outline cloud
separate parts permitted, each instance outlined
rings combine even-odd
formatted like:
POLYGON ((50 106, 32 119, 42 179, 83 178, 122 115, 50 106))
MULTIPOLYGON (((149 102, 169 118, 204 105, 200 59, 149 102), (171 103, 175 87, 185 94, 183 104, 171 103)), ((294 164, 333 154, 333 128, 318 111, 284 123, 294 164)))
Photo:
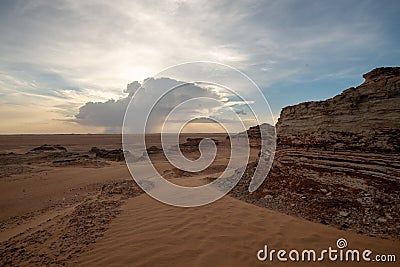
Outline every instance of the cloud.
POLYGON ((210 118, 206 117, 198 117, 200 118, 196 118, 190 121, 192 123, 215 123, 215 121, 210 118))
MULTIPOLYGON (((133 114, 130 117, 129 125, 136 125, 143 124, 147 119, 148 129, 150 132, 159 131, 167 115, 176 107, 180 104, 193 98, 209 98, 221 100, 222 96, 206 88, 193 84, 189 84, 169 78, 148 78, 141 83, 137 81, 130 83, 125 91, 129 95, 118 100, 110 100, 103 102, 89 102, 79 108, 79 112, 75 117, 75 121, 80 124, 86 125, 106 127, 107 132, 121 132, 122 123, 128 104, 132 101, 130 111, 133 114), (146 116, 146 112, 148 108, 153 106, 155 104, 148 119, 146 116)), ((210 113, 216 108, 215 104, 211 104, 202 102, 199 106, 190 106, 190 108, 184 107, 178 111, 185 117, 191 117, 196 118, 199 114, 210 113)))
POLYGON ((122 125, 122 121, 128 101, 128 99, 122 99, 117 101, 113 100, 109 100, 105 102, 88 102, 83 106, 79 108, 79 113, 75 116, 78 123, 95 126, 116 127, 122 125))
MULTIPOLYGON (((37 120, 50 122, 54 119, 65 119, 66 124, 74 112, 85 103, 93 102, 85 108, 91 111, 102 103, 104 109, 112 109, 116 106, 123 106, 126 95, 137 90, 137 83, 124 91, 120 89, 131 81, 153 76, 164 68, 184 62, 200 60, 216 61, 239 68, 258 84, 273 103, 274 114, 278 114, 282 106, 306 100, 332 96, 344 88, 335 85, 355 85, 361 74, 377 66, 398 64, 400 57, 398 26, 399 1, 304 1, 216 1, 205 4, 201 1, 110 1, 102 0, 68 1, 17 0, 0 2, 0 79, 1 101, 6 104, 7 114, 21 115, 24 111, 16 108, 25 104, 24 96, 29 95, 30 102, 39 103, 37 120), (43 101, 44 96, 49 97, 55 101, 43 101), (341 83, 333 83, 333 79, 339 79, 341 83), (316 88, 309 93, 308 88, 316 88)), ((80 124, 65 125, 70 129, 77 125, 89 125, 88 119, 93 114, 83 110, 80 124)), ((11 119, 3 118, 2 125, 14 124, 11 119)), ((0 132, 9 131, 8 126, 1 126, 0 132)), ((57 125, 53 131, 65 129, 57 125)), ((28 118, 31 112, 25 112, 28 118)), ((22 122, 18 129, 24 127, 22 122)))
POLYGON ((228 90, 217 90, 208 84, 194 83, 188 83, 169 78, 162 77, 160 78, 147 78, 143 82, 135 81, 129 84, 125 91, 128 95, 118 100, 110 100, 102 102, 89 102, 81 106, 73 121, 81 125, 101 127, 105 128, 107 133, 120 133, 125 115, 125 132, 134 133, 142 133, 144 129, 140 125, 146 125, 146 132, 175 132, 182 128, 185 124, 190 122, 191 126, 186 128, 197 132, 210 130, 214 131, 224 129, 211 124, 220 123, 232 130, 243 131, 243 122, 247 127, 257 124, 249 107, 255 101, 238 101, 238 97, 228 90), (237 115, 232 117, 232 113, 237 115))
POLYGON ((372 2, 346 1, 335 3, 312 1, 302 4, 292 1, 266 2, 242 2, 220 1, 206 5, 201 2, 165 2, 152 5, 147 1, 120 1, 116 3, 89 0, 85 1, 18 1, 2 7, 0 33, 3 37, 0 46, 1 56, 6 62, 35 65, 37 69, 49 69, 65 81, 84 90, 90 88, 100 91, 113 91, 115 97, 120 96, 120 87, 135 78, 140 79, 151 76, 165 67, 179 63, 194 60, 211 60, 233 65, 250 74, 262 87, 274 81, 310 72, 304 64, 311 64, 316 66, 310 70, 318 70, 317 66, 324 66, 324 71, 333 72, 338 70, 332 62, 349 61, 349 56, 370 59, 370 51, 388 44, 395 44, 395 39, 384 31, 384 16, 381 5, 372 2))
POLYGON ((247 113, 243 110, 237 110, 236 113, 242 115, 247 115, 247 113))

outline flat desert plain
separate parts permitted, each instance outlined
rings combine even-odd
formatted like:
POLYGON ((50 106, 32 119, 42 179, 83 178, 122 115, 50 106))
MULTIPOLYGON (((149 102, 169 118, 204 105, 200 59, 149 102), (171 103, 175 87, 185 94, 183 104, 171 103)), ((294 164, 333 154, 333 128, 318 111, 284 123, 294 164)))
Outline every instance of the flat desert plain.
MULTIPOLYGON (((311 250, 319 251, 330 248, 337 249, 336 242, 339 238, 346 238, 349 249, 371 250, 374 254, 400 254, 400 241, 367 236, 308 221, 249 204, 229 196, 202 207, 190 208, 173 207, 156 201, 142 191, 134 182, 125 163, 117 154, 121 146, 121 135, 10 135, 0 137, 0 266, 41 266, 45 265, 92 266, 297 266, 399 266, 395 263, 329 261, 327 257, 321 262, 279 262, 275 256, 273 262, 269 260, 262 262, 257 259, 257 252, 267 245, 269 250, 311 250)), ((194 186, 205 184, 220 174, 228 158, 225 135, 210 136, 221 142, 218 156, 210 171, 190 176, 174 168, 160 154, 151 157, 158 170, 171 182, 186 186, 194 186)), ((197 152, 189 150, 186 155, 195 157, 197 152)), ((153 146, 159 146, 158 139, 153 137, 153 146)))

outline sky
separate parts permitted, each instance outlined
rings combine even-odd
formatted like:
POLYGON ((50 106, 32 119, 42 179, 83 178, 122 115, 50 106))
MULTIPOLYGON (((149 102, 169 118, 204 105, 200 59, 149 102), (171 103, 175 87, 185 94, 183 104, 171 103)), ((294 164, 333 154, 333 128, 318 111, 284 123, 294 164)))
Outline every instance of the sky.
POLYGON ((41 133, 108 133, 119 132, 122 118, 133 87, 142 85, 146 79, 173 65, 194 61, 211 61, 229 65, 243 72, 259 86, 271 107, 274 118, 278 118, 282 107, 306 101, 321 100, 332 97, 347 88, 359 85, 363 82, 362 74, 381 66, 398 66, 400 61, 400 16, 400 2, 395 0, 369 1, 330 1, 326 0, 308 1, 139 1, 80 1, 6 0, 0 2, 0 134, 41 133))

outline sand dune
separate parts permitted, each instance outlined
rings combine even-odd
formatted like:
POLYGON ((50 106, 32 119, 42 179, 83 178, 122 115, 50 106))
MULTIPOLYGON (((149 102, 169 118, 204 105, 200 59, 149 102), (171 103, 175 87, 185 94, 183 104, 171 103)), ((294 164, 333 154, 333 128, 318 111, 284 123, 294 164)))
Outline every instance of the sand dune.
MULTIPOLYGON (((141 266, 273 266, 278 262, 258 262, 256 252, 266 244, 275 249, 310 249, 321 250, 331 246, 336 249, 336 240, 342 237, 348 240, 349 248, 360 249, 369 249, 377 253, 398 254, 400 243, 396 241, 373 238, 339 230, 329 227, 278 213, 267 209, 257 207, 227 196, 212 204, 203 207, 193 208, 181 208, 173 207, 157 202, 145 194, 128 201, 122 208, 122 214, 112 222, 104 237, 87 252, 81 255, 76 262, 81 266, 116 266, 120 265, 141 266)), ((330 262, 326 259, 321 266, 368 266, 368 263, 356 262, 350 263, 330 262)), ((281 263, 288 266, 314 266, 322 263, 296 263, 281 263)), ((396 264, 385 263, 385 266, 396 266, 396 264)))

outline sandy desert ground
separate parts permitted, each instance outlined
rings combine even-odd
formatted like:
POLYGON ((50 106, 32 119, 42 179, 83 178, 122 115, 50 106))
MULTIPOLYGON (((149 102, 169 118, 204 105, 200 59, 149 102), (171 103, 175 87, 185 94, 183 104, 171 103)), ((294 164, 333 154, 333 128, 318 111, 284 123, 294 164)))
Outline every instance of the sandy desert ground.
MULTIPOLYGON (((215 203, 195 208, 178 208, 161 203, 144 194, 134 183, 124 161, 118 161, 116 157, 97 157, 88 152, 93 147, 109 150, 121 149, 120 135, 21 135, 17 136, 0 136, 0 264, 4 266, 57 265, 90 266, 274 266, 279 262, 259 262, 256 253, 266 245, 271 249, 298 249, 313 249, 317 251, 331 247, 336 248, 337 239, 346 238, 349 249, 371 250, 374 254, 400 254, 400 241, 396 239, 383 239, 341 230, 325 225, 314 223, 244 202, 227 195, 215 203), (46 144, 56 150, 31 150, 46 144)), ((218 175, 226 162, 226 154, 221 154, 211 171, 190 177, 173 169, 162 157, 154 156, 157 167, 171 181, 180 185, 193 186, 207 183, 207 179, 218 175)), ((396 263, 358 262, 330 262, 326 259, 322 262, 279 263, 283 266, 397 266, 396 263)), ((224 136, 214 136, 223 142, 224 136)))

